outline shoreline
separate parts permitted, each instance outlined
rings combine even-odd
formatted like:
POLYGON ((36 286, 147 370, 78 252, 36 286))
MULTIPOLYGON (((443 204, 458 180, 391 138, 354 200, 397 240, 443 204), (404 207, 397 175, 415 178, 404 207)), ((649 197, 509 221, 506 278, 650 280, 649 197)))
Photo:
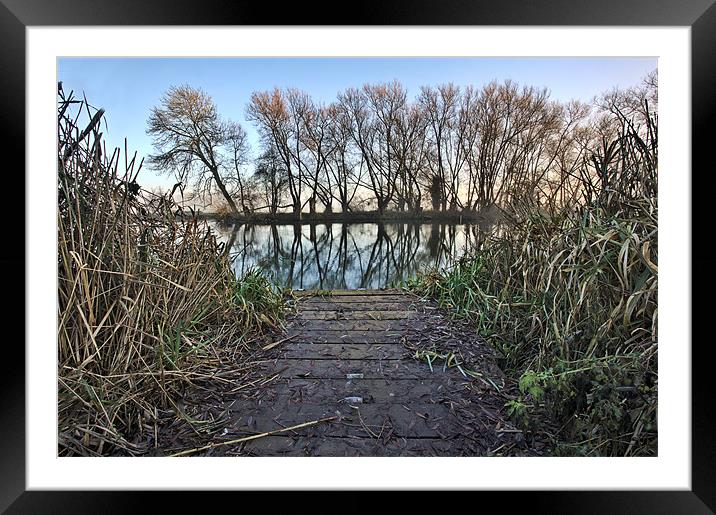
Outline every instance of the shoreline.
POLYGON ((491 209, 489 214, 482 211, 443 211, 403 212, 388 212, 380 213, 376 211, 353 212, 303 213, 299 216, 294 213, 280 213, 274 214, 262 213, 236 216, 209 212, 197 212, 194 217, 204 220, 212 220, 228 224, 306 224, 329 223, 448 223, 492 223, 498 216, 491 209))

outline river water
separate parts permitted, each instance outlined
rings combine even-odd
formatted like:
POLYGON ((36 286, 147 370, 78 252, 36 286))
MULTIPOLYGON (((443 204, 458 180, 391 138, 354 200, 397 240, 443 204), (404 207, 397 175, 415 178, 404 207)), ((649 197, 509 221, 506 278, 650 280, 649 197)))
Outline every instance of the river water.
POLYGON ((371 223, 322 224, 246 225, 226 226, 211 224, 219 238, 231 246, 230 253, 236 273, 240 276, 253 268, 257 268, 279 285, 294 289, 352 289, 389 287, 424 270, 447 267, 468 250, 484 233, 484 228, 471 224, 421 223, 371 223))

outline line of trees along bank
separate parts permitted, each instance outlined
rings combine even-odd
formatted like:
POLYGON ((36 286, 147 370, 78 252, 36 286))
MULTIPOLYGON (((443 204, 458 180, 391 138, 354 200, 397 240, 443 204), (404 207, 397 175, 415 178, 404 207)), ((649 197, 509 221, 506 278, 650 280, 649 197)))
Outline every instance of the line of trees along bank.
MULTIPOLYGON (((507 207, 530 206, 556 210, 586 203, 609 188, 609 181, 620 172, 618 153, 613 152, 625 126, 646 127, 657 106, 656 70, 637 87, 605 93, 591 105, 575 101, 563 103, 550 99, 548 91, 507 82, 461 88, 451 84, 421 88, 414 101, 409 101, 406 89, 398 82, 371 85, 345 90, 330 104, 317 103, 307 93, 294 89, 253 92, 245 113, 259 131, 261 147, 255 160, 249 159, 250 150, 245 130, 238 123, 222 120, 210 95, 186 85, 170 88, 150 115, 147 132, 152 136, 156 153, 149 159, 155 169, 175 174, 182 184, 190 184, 200 194, 219 192, 232 215, 291 210, 294 214, 372 209, 418 212, 427 207, 437 211, 475 211, 493 204, 507 207)), ((634 191, 635 195, 655 195, 655 191, 634 191)))

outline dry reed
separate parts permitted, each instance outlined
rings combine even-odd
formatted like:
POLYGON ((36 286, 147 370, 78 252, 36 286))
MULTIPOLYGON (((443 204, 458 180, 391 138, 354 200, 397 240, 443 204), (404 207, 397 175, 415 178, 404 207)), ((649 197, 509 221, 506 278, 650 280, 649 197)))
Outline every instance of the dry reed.
POLYGON ((247 338, 266 325, 275 325, 282 309, 281 296, 258 274, 252 273, 240 280, 235 277, 223 247, 203 223, 177 216, 177 206, 170 195, 152 195, 140 189, 136 182, 142 163, 119 150, 107 155, 100 130, 104 112, 60 92, 58 114, 58 377, 59 455, 142 455, 153 443, 160 413, 174 412, 180 418, 183 412, 177 404, 183 389, 200 380, 211 379, 218 367, 240 359, 247 349, 247 338))
MULTIPOLYGON (((520 396, 508 404, 509 412, 526 427, 535 428, 540 413, 555 422, 554 447, 555 454, 627 456, 657 454, 657 305, 658 283, 657 246, 658 241, 656 179, 657 153, 655 117, 647 120, 647 127, 638 128, 622 116, 622 130, 613 144, 614 156, 609 162, 595 163, 603 176, 604 189, 590 192, 587 204, 552 215, 556 210, 533 207, 520 215, 517 224, 496 229, 470 254, 448 271, 431 271, 410 285, 437 299, 442 306, 474 322, 477 330, 503 354, 505 368, 519 386, 520 396)), ((595 171, 583 169, 583 177, 595 171)))

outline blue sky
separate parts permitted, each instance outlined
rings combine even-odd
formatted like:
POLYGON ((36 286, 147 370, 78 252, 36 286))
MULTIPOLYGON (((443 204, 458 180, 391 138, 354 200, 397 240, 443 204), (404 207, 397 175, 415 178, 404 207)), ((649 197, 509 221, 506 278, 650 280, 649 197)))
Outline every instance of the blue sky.
MULTIPOLYGON (((420 86, 452 82, 460 86, 472 84, 478 87, 494 79, 499 81, 510 79, 520 84, 548 88, 553 99, 565 101, 572 99, 591 101, 593 97, 616 86, 628 87, 638 83, 644 75, 657 67, 657 58, 63 58, 58 60, 58 78, 62 81, 65 92, 85 93, 91 105, 105 108, 108 127, 106 131, 107 147, 122 146, 126 136, 130 152, 137 150, 140 156, 152 153, 151 139, 145 133, 147 119, 151 108, 158 104, 163 93, 172 85, 186 84, 201 88, 212 96, 222 117, 238 121, 247 130, 255 155, 258 143, 255 127, 245 119, 245 108, 253 91, 272 89, 276 87, 294 87, 306 91, 316 100, 327 102, 334 100, 338 92, 367 83, 384 82, 396 79, 405 86, 411 99, 418 93, 420 86)), ((145 168, 138 179, 143 187, 172 185, 172 179, 160 176, 145 168)))

